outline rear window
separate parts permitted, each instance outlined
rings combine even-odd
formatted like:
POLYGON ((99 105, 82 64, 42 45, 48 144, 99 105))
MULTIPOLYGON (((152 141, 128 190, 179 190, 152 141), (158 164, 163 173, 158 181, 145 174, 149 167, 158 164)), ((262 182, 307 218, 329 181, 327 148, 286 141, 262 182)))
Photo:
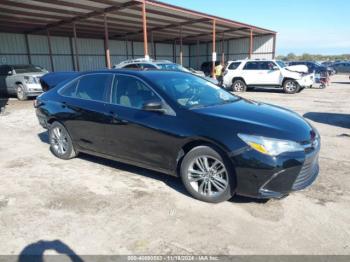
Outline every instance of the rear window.
POLYGON ((100 101, 104 101, 105 99, 106 94, 111 86, 113 78, 113 74, 90 74, 92 75, 87 75, 80 78, 77 88, 76 95, 77 98, 83 98, 81 99, 100 101))
POLYGON ((236 70, 238 68, 241 63, 242 62, 233 62, 229 65, 228 69, 231 70, 236 70))
POLYGON ((82 77, 67 84, 64 88, 59 91, 60 94, 64 96, 79 98, 87 100, 101 101, 105 101, 105 98, 111 86, 113 78, 113 74, 103 73, 98 74, 93 74, 82 76, 82 77))

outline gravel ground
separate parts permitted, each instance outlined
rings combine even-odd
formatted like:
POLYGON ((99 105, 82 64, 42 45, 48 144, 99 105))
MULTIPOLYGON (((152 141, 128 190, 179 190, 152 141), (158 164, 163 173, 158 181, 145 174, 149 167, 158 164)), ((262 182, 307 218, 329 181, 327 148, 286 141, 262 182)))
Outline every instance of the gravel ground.
POLYGON ((271 254, 350 254, 350 82, 346 76, 334 76, 330 87, 323 89, 307 89, 296 95, 286 95, 277 90, 263 90, 256 89, 241 96, 290 108, 310 119, 320 132, 322 139, 322 148, 320 156, 320 175, 316 182, 307 190, 295 193, 281 200, 260 201, 236 196, 229 201, 216 205, 204 203, 191 198, 186 192, 178 179, 135 167, 86 155, 67 161, 57 159, 50 153, 46 131, 38 124, 31 101, 21 102, 14 99, 9 100, 4 113, 0 117, 0 254, 15 254, 37 252, 42 246, 57 250, 62 245, 79 254, 271 254))

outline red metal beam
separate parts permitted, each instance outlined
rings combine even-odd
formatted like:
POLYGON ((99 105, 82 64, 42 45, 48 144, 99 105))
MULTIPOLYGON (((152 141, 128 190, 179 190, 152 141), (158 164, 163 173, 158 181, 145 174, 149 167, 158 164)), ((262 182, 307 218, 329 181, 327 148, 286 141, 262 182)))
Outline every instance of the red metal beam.
POLYGON ((271 58, 275 59, 276 55, 276 34, 274 34, 273 37, 273 52, 272 56, 274 56, 271 58))
POLYGON ((143 30, 143 34, 144 48, 144 52, 145 58, 148 58, 149 56, 148 49, 148 45, 147 28, 147 19, 146 8, 146 4, 145 0, 143 0, 142 5, 142 14, 143 30))
POLYGON ((215 62, 213 58, 215 52, 216 54, 216 21, 214 18, 212 22, 213 26, 212 41, 212 75, 214 79, 215 77, 215 62))
POLYGON ((52 53, 52 48, 51 41, 50 32, 51 31, 47 30, 47 34, 48 46, 49 55, 51 68, 51 71, 54 72, 54 63, 52 53))
POLYGON ((78 52, 77 38, 76 25, 77 24, 73 23, 73 31, 74 41, 74 45, 76 65, 76 70, 79 71, 80 71, 79 55, 78 52))
POLYGON ((180 27, 180 64, 183 65, 183 48, 182 33, 182 27, 180 27))
POLYGON ((250 31, 250 35, 249 48, 249 57, 251 60, 253 53, 253 44, 254 46, 253 39, 254 39, 253 36, 253 30, 251 27, 250 31))
POLYGON ((109 46, 109 40, 108 27, 107 16, 108 15, 104 14, 104 41, 105 53, 106 65, 109 70, 111 67, 110 53, 109 46))

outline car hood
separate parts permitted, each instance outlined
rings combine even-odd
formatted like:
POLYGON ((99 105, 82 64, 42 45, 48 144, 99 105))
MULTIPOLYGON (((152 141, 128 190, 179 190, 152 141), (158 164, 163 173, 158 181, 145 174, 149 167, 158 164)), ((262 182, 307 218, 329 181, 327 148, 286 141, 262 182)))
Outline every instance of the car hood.
POLYGON ((20 76, 27 76, 36 77, 40 77, 46 74, 46 72, 29 72, 27 73, 20 73, 15 75, 20 76))
POLYGON ((308 67, 304 65, 292 65, 294 66, 289 66, 285 67, 286 70, 299 73, 308 73, 308 67))
POLYGON ((243 133, 289 140, 300 142, 310 141, 314 135, 313 127, 303 118, 294 112, 290 110, 264 103, 260 103, 253 101, 244 99, 240 99, 235 102, 227 104, 202 108, 193 109, 194 113, 200 114, 205 117, 218 118, 225 121, 221 124, 226 126, 227 119, 230 123, 229 129, 234 129, 236 133, 243 133))

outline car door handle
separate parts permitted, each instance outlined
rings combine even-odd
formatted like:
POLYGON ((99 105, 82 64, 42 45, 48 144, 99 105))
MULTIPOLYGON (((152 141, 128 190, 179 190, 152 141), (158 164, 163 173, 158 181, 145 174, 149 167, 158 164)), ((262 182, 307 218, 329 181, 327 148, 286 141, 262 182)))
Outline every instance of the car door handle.
POLYGON ((124 125, 122 124, 127 124, 128 122, 128 121, 123 119, 116 113, 112 111, 111 110, 110 115, 112 118, 111 123, 115 124, 124 125))

